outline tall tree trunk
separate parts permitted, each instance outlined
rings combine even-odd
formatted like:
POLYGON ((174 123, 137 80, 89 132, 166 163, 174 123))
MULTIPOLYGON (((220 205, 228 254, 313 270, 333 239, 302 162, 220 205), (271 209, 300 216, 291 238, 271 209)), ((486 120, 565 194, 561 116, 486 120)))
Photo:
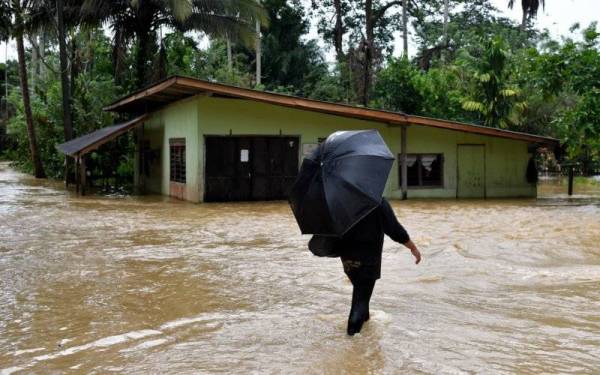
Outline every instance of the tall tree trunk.
POLYGON ((38 36, 34 34, 34 35, 29 37, 29 41, 32 47, 31 50, 31 55, 30 68, 31 78, 29 82, 29 85, 32 91, 35 92, 36 85, 39 74, 40 58, 39 53, 39 49, 38 36))
POLYGON ((64 21, 64 17, 63 0, 56 0, 56 6, 59 46, 59 53, 61 76, 62 98, 63 122, 64 137, 66 142, 73 138, 73 131, 71 105, 71 86, 69 78, 68 63, 66 40, 64 21))
POLYGON ((403 56, 407 58, 408 58, 408 14, 407 10, 408 4, 408 0, 402 0, 402 13, 403 35, 403 56))
POLYGON ((336 59, 338 63, 342 62, 344 58, 343 47, 343 38, 344 30, 342 17, 341 0, 334 0, 335 16, 336 20, 334 30, 334 45, 336 53, 336 59))
MULTIPOLYGON (((74 36, 71 39, 71 55, 70 62, 71 60, 70 67, 70 90, 69 92, 72 99, 72 94, 76 89, 76 81, 81 71, 81 58, 79 54, 79 50, 77 40, 74 36)), ((71 100, 69 103, 71 104, 71 100)), ((71 117, 72 119, 72 112, 71 117)))
POLYGON ((93 47, 93 38, 95 34, 95 32, 86 31, 86 36, 87 41, 86 52, 86 61, 84 72, 87 73, 94 71, 95 63, 95 51, 93 47))
POLYGON ((5 45, 5 60, 4 81, 4 85, 5 95, 4 99, 5 105, 4 110, 6 111, 4 112, 5 118, 5 127, 9 116, 8 115, 8 93, 9 95, 8 85, 8 40, 6 40, 5 45))
POLYGON ((0 151, 4 150, 6 139, 7 133, 8 111, 8 39, 5 46, 5 56, 4 77, 4 83, 3 81, 4 89, 4 96, 0 102, 0 110, 2 110, 2 119, 0 122, 0 151))
POLYGON ((148 75, 147 68, 147 64, 148 56, 150 48, 150 35, 148 30, 140 30, 137 34, 139 44, 136 59, 136 83, 139 88, 148 84, 147 79, 148 75))
POLYGON ((153 81, 160 81, 166 78, 168 73, 168 58, 166 48, 162 34, 162 26, 159 29, 159 44, 158 57, 154 64, 154 68, 153 81))
POLYGON ((165 79, 167 76, 167 65, 168 65, 166 48, 163 42, 161 40, 159 52, 157 64, 156 64, 154 80, 159 81, 165 79))
POLYGON ((443 38, 444 48, 441 53, 441 58, 442 62, 446 62, 446 52, 448 49, 449 43, 448 30, 449 8, 449 0, 444 0, 444 7, 443 28, 443 38))
POLYGON ((365 3, 366 35, 366 39, 364 61, 364 72, 363 83, 362 104, 366 106, 368 105, 371 82, 373 54, 374 36, 374 28, 373 17, 372 0, 366 0, 365 3))
POLYGON ((262 57, 261 44, 261 36, 260 23, 257 19, 256 24, 256 84, 257 86, 261 85, 261 78, 262 72, 261 61, 262 57))
POLYGON ((520 31, 523 32, 526 30, 527 22, 528 19, 527 15, 527 11, 524 7, 522 15, 522 21, 520 27, 520 31))
POLYGON ((34 171, 34 176, 37 178, 45 178, 45 174, 39 153, 35 131, 31 109, 29 92, 25 53, 22 30, 22 22, 19 15, 16 15, 17 30, 15 37, 17 44, 17 48, 19 71, 20 81, 26 120, 30 149, 34 171))
POLYGON ((232 49, 231 39, 228 34, 227 36, 226 34, 226 38, 227 58, 227 64, 228 72, 231 74, 233 71, 232 49))
POLYGON ((444 8, 443 27, 443 35, 445 44, 449 43, 448 42, 448 29, 449 9, 449 0, 444 0, 444 8))
POLYGON ((121 28, 116 28, 113 40, 112 58, 113 70, 113 76, 117 85, 122 85, 124 81, 123 74, 124 69, 123 66, 123 58, 125 46, 125 42, 121 28))
POLYGON ((39 75, 40 79, 45 80, 46 78, 45 54, 45 50, 47 43, 47 31, 43 29, 40 35, 39 46, 39 55, 40 59, 39 70, 39 75))

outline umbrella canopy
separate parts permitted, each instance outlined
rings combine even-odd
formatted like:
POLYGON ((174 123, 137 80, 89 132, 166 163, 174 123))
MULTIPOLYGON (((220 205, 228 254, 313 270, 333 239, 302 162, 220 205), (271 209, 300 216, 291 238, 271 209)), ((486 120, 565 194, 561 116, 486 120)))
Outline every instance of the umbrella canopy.
POLYGON ((291 190, 289 199, 292 210, 303 234, 313 234, 341 236, 380 204, 385 185, 395 158, 376 129, 364 131, 340 131, 332 134, 309 156, 304 159, 297 179, 291 190))

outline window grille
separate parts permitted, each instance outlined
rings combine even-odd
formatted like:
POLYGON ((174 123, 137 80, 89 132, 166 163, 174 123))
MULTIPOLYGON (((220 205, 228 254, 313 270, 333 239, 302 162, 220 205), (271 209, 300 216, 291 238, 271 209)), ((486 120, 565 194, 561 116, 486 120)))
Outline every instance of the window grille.
POLYGON ((181 139, 170 139, 170 182, 186 183, 186 152, 185 139, 181 139))

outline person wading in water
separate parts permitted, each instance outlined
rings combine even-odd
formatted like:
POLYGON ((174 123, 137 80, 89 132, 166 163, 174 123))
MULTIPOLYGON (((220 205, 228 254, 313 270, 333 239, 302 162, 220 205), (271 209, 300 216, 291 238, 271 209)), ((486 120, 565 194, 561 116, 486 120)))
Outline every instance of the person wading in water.
POLYGON ((353 286, 352 303, 348 321, 347 332, 351 336, 361 331, 364 322, 369 321, 369 304, 376 281, 381 277, 381 271, 382 251, 384 239, 384 234, 389 236, 393 240, 407 247, 415 258, 417 265, 421 260, 421 254, 410 238, 407 232, 398 221, 390 205, 386 199, 382 198, 381 204, 353 227, 341 238, 336 240, 333 246, 335 253, 339 254, 343 265, 344 271, 350 280, 353 286))
POLYGON ((382 197, 390 171, 396 159, 377 130, 359 130, 355 131, 339 131, 332 134, 312 152, 304 158, 301 169, 290 191, 289 202, 302 234, 313 234, 308 247, 314 255, 325 257, 340 257, 346 273, 353 285, 352 305, 348 321, 347 333, 352 336, 360 331, 365 321, 369 320, 369 304, 375 283, 380 277, 384 234, 410 249, 418 264, 422 258, 419 251, 395 216, 387 200, 382 197))

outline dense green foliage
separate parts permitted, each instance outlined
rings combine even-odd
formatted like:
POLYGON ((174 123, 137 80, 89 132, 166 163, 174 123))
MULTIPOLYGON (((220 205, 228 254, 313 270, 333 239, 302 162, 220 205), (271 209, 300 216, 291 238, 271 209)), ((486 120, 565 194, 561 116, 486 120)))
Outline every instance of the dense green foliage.
POLYGON ((519 90, 510 84, 511 79, 510 72, 507 65, 509 57, 504 40, 498 36, 483 43, 483 52, 480 57, 472 62, 475 67, 472 77, 472 86, 473 90, 472 99, 463 101, 463 109, 478 113, 484 125, 499 128, 516 128, 519 124, 519 116, 525 107, 524 103, 518 102, 519 90))
MULTIPOLYGON (((505 18, 486 0, 449 0, 448 20, 444 21, 444 0, 411 0, 406 3, 408 20, 417 49, 410 54, 415 58, 395 57, 391 34, 403 32, 402 3, 389 0, 337 0, 313 1, 311 9, 305 9, 301 0, 262 0, 260 10, 253 8, 234 25, 211 23, 201 17, 185 22, 185 18, 200 11, 153 0, 151 9, 141 11, 134 2, 123 0, 116 5, 100 0, 77 2, 64 0, 69 14, 82 14, 81 19, 68 19, 67 41, 72 93, 71 101, 75 136, 113 123, 115 117, 102 111, 102 107, 125 93, 165 76, 174 74, 335 102, 341 102, 478 124, 557 137, 563 142, 567 160, 581 162, 585 171, 600 162, 600 35, 596 24, 572 27, 571 34, 558 41, 533 28, 539 2, 529 2, 521 24, 505 18), (261 19, 261 85, 257 87, 255 74, 257 54, 250 36, 254 19, 261 19), (320 39, 308 39, 311 22, 318 27, 320 39)), ((52 26, 36 27, 24 17, 29 44, 26 53, 34 119, 38 133, 40 153, 49 176, 60 177, 63 172, 63 156, 56 151, 55 145, 64 141, 61 88, 57 34, 52 26)), ((0 147, 11 149, 9 156, 27 170, 31 170, 23 108, 15 61, 8 64, 9 104, 1 106, 0 147), (5 127, 9 134, 8 141, 3 136, 5 127)), ((133 136, 111 144, 93 156, 92 169, 103 176, 120 173, 123 179, 129 178, 132 170, 133 136)), ((226 13, 251 7, 250 0, 232 1, 239 8, 221 9, 226 13)), ((11 35, 10 22, 0 24, 0 37, 11 35)), ((0 66, 0 88, 4 88, 4 66, 0 66)), ((54 2, 48 2, 47 7, 51 12, 54 2)), ((0 96, 5 104, 3 89, 0 96)))
MULTIPOLYGON (((79 46, 79 72, 73 84, 73 116, 75 128, 75 136, 83 135, 99 128, 112 125, 114 118, 112 114, 102 111, 103 106, 113 101, 122 92, 114 83, 112 77, 110 40, 101 32, 95 31, 81 33, 75 37, 79 46)), ((59 178, 63 172, 64 157, 55 149, 55 145, 63 143, 63 120, 61 104, 61 86, 58 69, 47 69, 37 77, 32 100, 32 110, 38 133, 41 154, 47 175, 59 178)), ((8 122, 8 132, 16 142, 17 148, 11 151, 10 157, 26 169, 31 168, 28 152, 27 134, 24 124, 23 104, 18 86, 13 86, 8 100, 16 111, 8 122)), ((57 56, 51 55, 46 62, 50 67, 58 65, 57 56)), ((122 154, 116 157, 127 157, 122 154)))

